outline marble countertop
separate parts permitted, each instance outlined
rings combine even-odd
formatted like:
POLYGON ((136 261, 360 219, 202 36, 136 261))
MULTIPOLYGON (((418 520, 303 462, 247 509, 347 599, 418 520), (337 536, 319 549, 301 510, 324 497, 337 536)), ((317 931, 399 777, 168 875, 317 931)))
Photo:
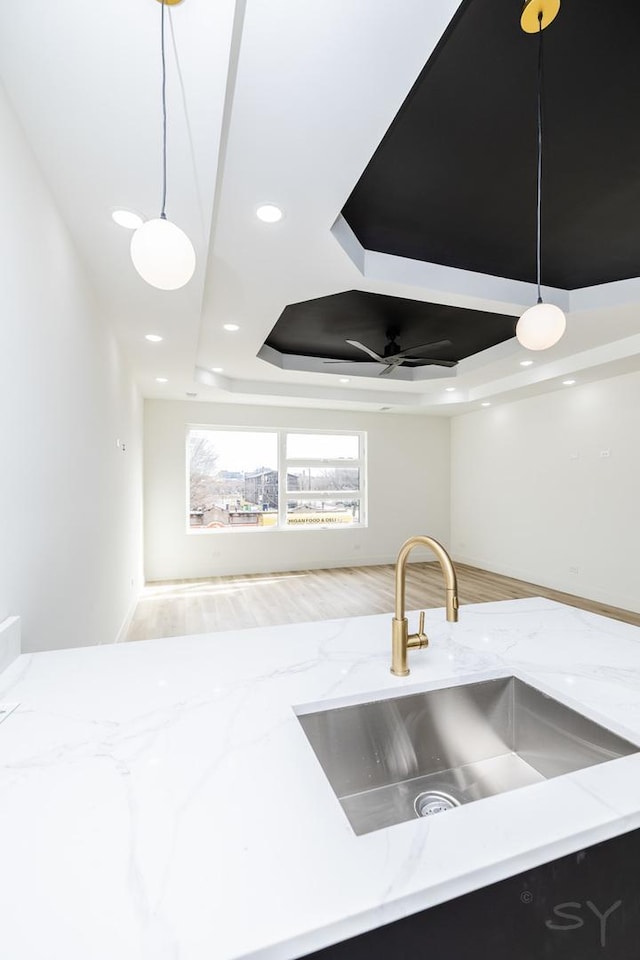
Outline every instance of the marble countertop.
POLYGON ((411 676, 401 680, 390 675, 390 615, 359 618, 24 655, 0 674, 0 702, 20 704, 0 726, 0 900, 3 955, 19 960, 230 960, 245 957, 288 960, 640 826, 640 753, 465 806, 438 817, 412 821, 359 837, 355 836, 291 708, 325 700, 355 701, 512 673, 640 744, 640 629, 538 598, 461 607, 459 624, 447 624, 442 610, 428 611, 429 650, 410 652, 411 676))

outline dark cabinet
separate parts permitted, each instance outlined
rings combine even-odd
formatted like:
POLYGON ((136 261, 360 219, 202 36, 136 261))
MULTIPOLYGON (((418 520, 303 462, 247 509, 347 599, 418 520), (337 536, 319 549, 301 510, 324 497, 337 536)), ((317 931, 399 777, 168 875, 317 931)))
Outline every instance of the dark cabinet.
POLYGON ((307 956, 309 960, 640 960, 640 829, 557 860, 307 956))

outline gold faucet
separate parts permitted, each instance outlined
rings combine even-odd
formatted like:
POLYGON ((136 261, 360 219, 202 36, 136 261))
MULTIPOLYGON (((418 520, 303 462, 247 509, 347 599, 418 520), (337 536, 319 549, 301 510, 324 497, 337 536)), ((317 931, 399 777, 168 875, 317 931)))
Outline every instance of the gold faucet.
POLYGON ((435 554, 440 564, 446 582, 446 616, 448 622, 458 622, 458 614, 457 578, 450 556, 439 542, 429 536, 415 536, 408 539, 402 546, 397 557, 395 569, 395 615, 392 621, 392 660, 391 673, 397 676, 407 676, 410 672, 407 663, 407 652, 409 648, 422 648, 428 645, 428 638, 424 631, 425 611, 420 612, 418 632, 414 634, 408 634, 408 621, 405 615, 405 591, 406 567, 409 554, 417 546, 430 547, 435 554))

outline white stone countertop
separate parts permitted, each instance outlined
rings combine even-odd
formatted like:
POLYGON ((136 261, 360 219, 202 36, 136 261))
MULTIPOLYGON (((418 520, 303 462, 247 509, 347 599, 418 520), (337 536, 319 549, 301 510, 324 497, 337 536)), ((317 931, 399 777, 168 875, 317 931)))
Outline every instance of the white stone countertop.
POLYGON ((446 624, 443 610, 428 611, 429 650, 410 652, 411 676, 401 680, 390 675, 390 616, 377 616, 23 655, 0 674, 0 703, 20 704, 0 726, 0 935, 6 960, 215 960, 289 960, 640 826, 640 753, 457 808, 441 816, 412 821, 358 837, 353 832, 291 708, 333 698, 346 702, 513 674, 640 744, 640 629, 539 598, 461 607, 459 624, 446 624))

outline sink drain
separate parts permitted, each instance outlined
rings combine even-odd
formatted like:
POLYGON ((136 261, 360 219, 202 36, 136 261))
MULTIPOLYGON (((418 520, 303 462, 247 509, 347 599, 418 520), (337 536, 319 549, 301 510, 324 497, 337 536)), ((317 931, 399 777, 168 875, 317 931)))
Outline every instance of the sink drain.
POLYGON ((430 816, 460 806, 460 802, 450 795, 442 791, 433 790, 421 793, 414 799, 414 808, 417 816, 422 817, 430 816))

